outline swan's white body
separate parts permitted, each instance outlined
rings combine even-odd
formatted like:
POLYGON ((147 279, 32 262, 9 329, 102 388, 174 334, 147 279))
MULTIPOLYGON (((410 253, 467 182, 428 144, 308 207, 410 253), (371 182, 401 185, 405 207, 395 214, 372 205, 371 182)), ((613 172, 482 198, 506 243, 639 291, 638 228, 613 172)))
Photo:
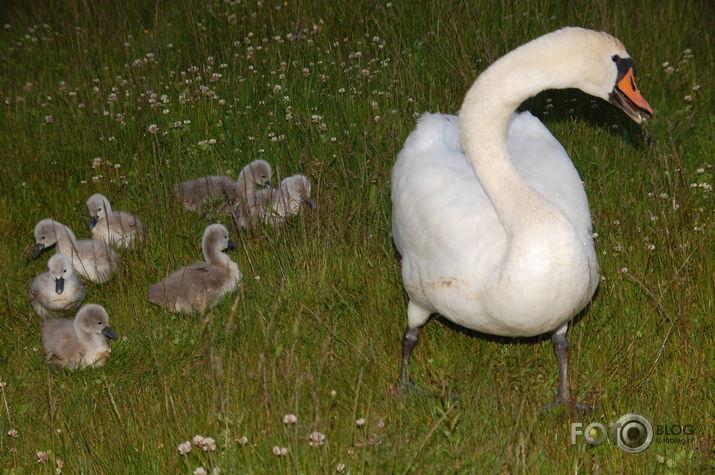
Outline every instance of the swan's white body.
MULTIPOLYGON (((461 326, 486 333, 507 336, 533 336, 553 330, 568 320, 588 303, 599 281, 598 268, 593 245, 589 207, 581 179, 564 149, 537 118, 526 112, 512 115, 508 128, 507 147, 515 168, 524 181, 547 200, 551 207, 545 214, 534 208, 527 233, 510 256, 507 235, 496 211, 463 151, 459 135, 459 118, 453 115, 425 114, 407 140, 394 166, 392 183, 394 240, 402 256, 402 278, 411 301, 432 313, 440 313, 461 326), (509 256, 518 266, 504 268, 509 256)), ((419 327, 424 314, 420 313, 412 324, 419 327)))
POLYGON ((546 89, 574 87, 614 103, 640 124, 653 111, 635 87, 635 65, 620 42, 608 34, 577 28, 564 28, 526 43, 502 57, 481 74, 466 95, 459 117, 424 114, 399 154, 392 173, 393 237, 402 258, 402 277, 408 297, 408 323, 403 340, 401 387, 408 386, 408 359, 418 340, 419 329, 434 312, 462 326, 486 333, 511 337, 532 336, 550 332, 559 364, 559 385, 557 403, 571 400, 568 378, 568 342, 566 335, 569 321, 588 304, 600 280, 592 238, 590 212, 582 182, 564 149, 539 120, 527 113, 513 114, 524 100, 546 89))

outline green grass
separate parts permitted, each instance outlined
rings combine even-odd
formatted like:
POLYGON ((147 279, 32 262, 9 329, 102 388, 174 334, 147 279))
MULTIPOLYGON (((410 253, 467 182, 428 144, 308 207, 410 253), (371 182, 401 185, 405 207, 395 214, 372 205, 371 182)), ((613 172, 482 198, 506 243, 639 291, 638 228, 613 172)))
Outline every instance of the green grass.
POLYGON ((339 463, 352 473, 434 472, 691 472, 715 470, 713 192, 713 4, 698 1, 562 2, 553 0, 493 2, 248 1, 130 2, 12 1, 0 13, 0 78, 0 343, 0 381, 5 382, 0 423, 0 469, 50 472, 61 458, 66 473, 191 472, 199 466, 228 473, 334 473, 339 463), (596 413, 575 418, 563 411, 538 412, 555 390, 556 365, 549 340, 509 341, 463 332, 436 320, 426 325, 411 364, 413 379, 440 397, 393 397, 407 306, 390 231, 390 171, 398 151, 422 111, 456 112, 469 85, 491 61, 531 38, 567 24, 611 31, 622 40, 638 64, 640 89, 657 113, 642 129, 606 103, 573 91, 549 91, 524 104, 544 121, 569 152, 587 185, 603 281, 592 303, 570 331, 572 386, 578 398, 599 403, 596 413), (75 372, 50 370, 43 362, 38 320, 25 298, 32 278, 46 269, 46 257, 30 260, 34 223, 51 216, 87 237, 85 200, 94 192, 104 193, 116 208, 140 216, 151 233, 147 248, 123 253, 119 274, 106 285, 87 285, 87 301, 104 305, 119 339, 105 368, 75 372), (178 267, 200 259, 200 236, 207 222, 171 202, 171 184, 197 176, 220 173, 236 176, 242 165, 258 157, 270 160, 281 177, 301 172, 311 178, 318 210, 305 212, 280 231, 262 229, 233 236, 240 246, 232 255, 245 275, 240 290, 202 317, 168 314, 144 300, 147 287, 178 267), (656 443, 639 455, 628 455, 609 442, 597 447, 570 443, 570 422, 614 422, 628 411, 643 414, 656 425, 693 424, 695 433, 681 444, 656 443), (218 451, 179 456, 177 446, 197 434, 216 438, 218 451), (318 449, 307 444, 311 431, 326 433, 327 443, 318 449), (49 453, 48 465, 37 464, 37 450, 49 453), (283 425, 284 414, 298 416, 295 426, 283 425), (288 448, 287 457, 273 456, 273 446, 288 448), (159 134, 148 134, 149 124, 159 125, 159 134), (107 163, 93 170, 95 156, 107 163))

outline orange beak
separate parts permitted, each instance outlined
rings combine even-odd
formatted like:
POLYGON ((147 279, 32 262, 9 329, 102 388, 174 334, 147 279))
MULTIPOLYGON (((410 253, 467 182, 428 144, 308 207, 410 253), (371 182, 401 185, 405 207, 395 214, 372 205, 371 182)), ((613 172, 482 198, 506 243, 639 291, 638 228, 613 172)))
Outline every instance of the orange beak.
POLYGON ((632 119, 639 124, 643 123, 647 117, 651 117, 653 113, 653 109, 641 95, 636 86, 634 78, 634 71, 631 65, 616 84, 609 96, 609 101, 620 108, 632 119))
POLYGON ((636 86, 632 68, 629 68, 625 75, 623 77, 617 84, 618 89, 625 95, 638 107, 652 116, 653 110, 646 100, 642 96, 636 86))

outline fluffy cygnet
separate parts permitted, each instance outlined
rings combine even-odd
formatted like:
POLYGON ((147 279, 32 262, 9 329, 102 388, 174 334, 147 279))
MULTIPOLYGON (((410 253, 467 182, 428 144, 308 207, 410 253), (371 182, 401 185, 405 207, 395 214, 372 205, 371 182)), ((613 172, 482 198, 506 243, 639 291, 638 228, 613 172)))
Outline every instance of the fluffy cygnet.
POLYGON ((133 215, 129 213, 121 211, 113 211, 110 203, 104 195, 100 194, 93 194, 87 201, 87 205, 91 218, 90 227, 92 238, 98 240, 103 241, 111 246, 133 248, 137 244, 143 242, 145 237, 145 230, 142 222, 133 215))
POLYGON ((220 203, 218 212, 223 213, 230 213, 247 193, 255 190, 255 185, 271 187, 272 167, 266 160, 255 160, 244 167, 235 182, 231 178, 224 176, 209 176, 187 181, 174 185, 173 192, 175 196, 187 210, 195 212, 200 211, 202 206, 213 200, 218 200, 220 203))
POLYGON ((286 218, 296 215, 300 210, 301 204, 305 203, 312 209, 316 208, 316 204, 310 199, 311 189, 311 182, 304 175, 293 175, 282 180, 279 188, 259 190, 248 194, 244 206, 237 207, 233 216, 239 228, 245 228, 258 222, 264 222, 275 226, 283 224, 286 218))
POLYGON ((225 295, 235 290, 242 276, 237 264, 221 251, 237 247, 229 239, 227 228, 220 224, 212 224, 205 229, 202 241, 202 248, 205 262, 198 262, 178 270, 171 274, 164 280, 149 287, 148 292, 148 301, 167 309, 172 312, 201 313, 218 303, 225 295))
POLYGON ((117 339, 117 337, 109 325, 107 312, 102 306, 94 304, 88 304, 81 307, 74 320, 66 319, 52 319, 44 320, 41 325, 43 346, 47 363, 53 365, 72 369, 103 366, 111 350, 107 343, 107 338, 117 339))
POLYGON ((93 239, 85 240, 77 240, 73 232, 66 226, 52 219, 44 219, 35 226, 34 234, 36 243, 32 257, 37 257, 45 248, 57 244, 58 253, 67 256, 75 270, 81 277, 96 283, 103 283, 109 280, 116 269, 118 258, 117 254, 107 246, 105 242, 93 239))
POLYGON ((29 294, 31 306, 40 317, 44 318, 55 316, 64 311, 73 310, 79 306, 84 299, 85 295, 84 285, 74 273, 70 259, 62 254, 55 254, 48 261, 48 271, 36 276, 32 282, 29 294))

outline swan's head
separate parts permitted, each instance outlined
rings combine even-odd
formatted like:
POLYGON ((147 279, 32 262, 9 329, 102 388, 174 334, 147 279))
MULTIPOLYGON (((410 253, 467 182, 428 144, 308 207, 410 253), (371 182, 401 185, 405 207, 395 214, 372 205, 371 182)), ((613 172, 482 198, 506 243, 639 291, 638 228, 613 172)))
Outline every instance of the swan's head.
POLYGON ((69 278, 73 275, 73 270, 71 264, 70 259, 64 255, 60 254, 54 254, 48 261, 48 267, 50 275, 55 281, 55 291, 58 295, 63 293, 65 280, 69 278))
POLYGON ((109 318, 107 312, 102 306, 94 304, 85 304, 79 311, 75 317, 74 324, 76 329, 89 334, 101 334, 112 339, 117 339, 116 335, 108 323, 109 318))
POLYGON ((202 250, 206 261, 209 261, 211 256, 218 252, 221 252, 227 249, 233 249, 237 246, 229 238, 228 230, 222 224, 212 224, 205 229, 202 240, 202 250))
POLYGON ((640 93, 635 83, 636 71, 635 63, 619 40, 609 34, 580 28, 564 28, 543 37, 553 54, 560 54, 565 67, 570 69, 572 74, 564 73, 564 77, 569 78, 573 81, 570 87, 577 87, 585 92, 613 103, 639 124, 654 113, 652 108, 640 93))
POLYGON ((33 258, 37 258, 43 250, 55 244, 58 239, 58 234, 63 226, 63 225, 51 219, 44 219, 37 223, 34 230, 35 244, 33 251, 33 258))
POLYGON ((504 109, 515 108, 526 99, 546 89, 578 88, 587 93, 611 102, 620 108, 637 123, 641 123, 654 112, 652 108, 641 95, 635 84, 636 69, 635 64, 621 42, 609 34, 575 27, 567 27, 539 37, 521 46, 498 60, 481 75, 467 95, 462 110, 468 116, 474 112, 478 113, 485 103, 504 104, 504 109))
POLYGON ((249 182, 262 186, 271 187, 272 169, 271 165, 267 161, 259 159, 253 161, 246 166, 249 176, 249 182))
POLYGON ((108 216, 111 212, 111 205, 105 196, 101 194, 93 194, 87 201, 87 205, 91 219, 89 226, 92 230, 99 220, 108 216))

